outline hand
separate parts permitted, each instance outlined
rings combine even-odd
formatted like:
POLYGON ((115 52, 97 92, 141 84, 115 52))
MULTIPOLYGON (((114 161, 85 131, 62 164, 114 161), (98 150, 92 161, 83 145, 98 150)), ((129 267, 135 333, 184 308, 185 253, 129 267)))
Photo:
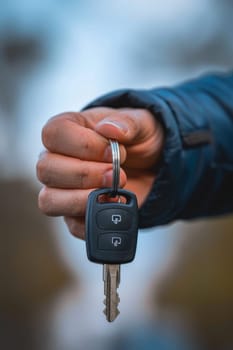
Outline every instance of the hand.
POLYGON ((80 238, 84 239, 85 225, 85 212, 88 194, 95 188, 112 187, 112 157, 109 139, 116 139, 120 145, 121 164, 120 177, 120 186, 132 191, 136 194, 140 207, 145 200, 156 177, 153 167, 158 161, 162 152, 164 137, 162 126, 155 119, 149 111, 142 109, 117 109, 98 107, 78 113, 65 113, 52 118, 47 122, 42 131, 42 141, 47 150, 42 153, 37 164, 37 177, 44 185, 39 195, 39 207, 45 214, 53 216, 64 216, 66 222, 71 233, 80 238))

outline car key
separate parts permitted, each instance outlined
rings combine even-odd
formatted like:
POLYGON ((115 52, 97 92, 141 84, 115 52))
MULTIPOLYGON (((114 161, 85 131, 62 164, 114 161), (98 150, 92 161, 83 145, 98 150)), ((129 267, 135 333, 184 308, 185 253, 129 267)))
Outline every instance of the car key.
POLYGON ((94 262, 103 264, 104 293, 106 297, 104 302, 106 307, 104 311, 107 319, 110 323, 116 318, 119 313, 118 307, 119 299, 117 291, 120 281, 120 264, 131 262, 135 256, 137 242, 138 224, 138 209, 136 196, 132 192, 121 189, 118 189, 119 174, 114 174, 120 171, 120 167, 119 146, 117 142, 111 141, 113 157, 113 184, 112 188, 97 189, 89 194, 86 213, 86 241, 87 255, 89 260, 94 262))
POLYGON ((118 190, 117 194, 122 201, 113 202, 107 201, 112 199, 110 189, 99 189, 90 193, 88 200, 86 215, 86 241, 87 255, 90 261, 98 263, 104 264, 103 271, 104 286, 106 310, 106 317, 109 322, 113 321, 119 313, 118 307, 119 299, 117 292, 120 281, 120 264, 129 263, 134 259, 136 250, 138 226, 137 211, 137 203, 136 196, 131 192, 123 190, 118 190), (103 202, 103 197, 108 199, 103 202))

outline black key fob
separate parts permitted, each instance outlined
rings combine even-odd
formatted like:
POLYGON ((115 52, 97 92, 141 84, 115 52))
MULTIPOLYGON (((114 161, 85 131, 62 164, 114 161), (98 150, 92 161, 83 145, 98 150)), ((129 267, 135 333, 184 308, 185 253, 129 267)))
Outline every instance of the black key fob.
POLYGON ((103 264, 122 264, 131 262, 134 259, 137 245, 138 227, 138 212, 137 199, 134 193, 124 190, 118 189, 117 194, 113 199, 111 196, 111 189, 107 188, 95 190, 89 194, 87 206, 85 224, 86 228, 86 246, 88 259, 91 261, 103 264))

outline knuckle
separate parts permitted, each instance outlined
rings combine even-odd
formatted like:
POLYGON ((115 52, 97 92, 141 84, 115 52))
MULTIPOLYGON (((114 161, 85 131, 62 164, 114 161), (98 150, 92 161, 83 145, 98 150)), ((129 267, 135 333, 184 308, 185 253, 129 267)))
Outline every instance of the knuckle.
POLYGON ((49 149, 53 147, 54 141, 55 139, 56 141, 56 136, 59 129, 60 119, 61 118, 56 117, 52 117, 54 118, 49 119, 42 129, 41 135, 42 141, 45 147, 49 149))
POLYGON ((77 118, 76 113, 70 112, 66 112, 68 113, 62 113, 55 116, 49 119, 42 129, 41 135, 42 141, 44 145, 47 149, 53 150, 57 143, 57 139, 59 139, 59 136, 67 122, 68 121, 73 121, 77 118))
POLYGON ((52 205, 49 190, 45 187, 43 187, 39 194, 38 199, 38 206, 41 211, 45 214, 48 215, 52 215, 52 205))
POLYGON ((50 122, 49 123, 48 121, 42 129, 41 135, 42 141, 45 147, 47 147, 48 143, 49 143, 51 131, 50 122))
POLYGON ((77 174, 77 186, 80 188, 85 189, 83 188, 88 188, 89 180, 89 171, 86 167, 86 169, 82 169, 82 173, 77 174))
POLYGON ((39 159, 36 165, 36 169, 37 177, 42 183, 43 181, 45 170, 45 165, 43 160, 41 159, 39 159))
POLYGON ((50 182, 50 178, 49 169, 47 156, 44 156, 39 159, 36 165, 36 170, 37 176, 40 182, 41 182, 46 185, 49 185, 51 181, 50 182))

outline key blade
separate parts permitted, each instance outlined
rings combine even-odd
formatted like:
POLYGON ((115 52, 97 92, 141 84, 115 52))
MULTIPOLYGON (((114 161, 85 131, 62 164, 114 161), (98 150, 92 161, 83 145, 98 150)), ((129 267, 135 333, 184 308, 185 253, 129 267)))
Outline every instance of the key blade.
POLYGON ((105 315, 108 322, 111 322, 115 320, 116 318, 120 313, 120 312, 117 306, 118 306, 120 299, 118 293, 116 295, 117 304, 115 305, 110 305, 109 302, 107 304, 107 298, 105 298, 103 302, 106 307, 105 308, 103 311, 103 312, 105 315))
POLYGON ((104 289, 106 298, 104 302, 106 306, 104 312, 106 316, 106 319, 110 322, 114 321, 120 312, 119 313, 118 307, 119 299, 120 301, 117 291, 117 289, 119 285, 120 279, 120 266, 118 265, 104 265, 104 289))
POLYGON ((117 288, 119 287, 120 279, 120 265, 112 264, 105 264, 103 267, 104 292, 106 299, 103 301, 106 306, 104 312, 106 316, 106 319, 110 322, 114 321, 119 314, 118 305, 120 300, 119 296, 117 292, 117 288))

